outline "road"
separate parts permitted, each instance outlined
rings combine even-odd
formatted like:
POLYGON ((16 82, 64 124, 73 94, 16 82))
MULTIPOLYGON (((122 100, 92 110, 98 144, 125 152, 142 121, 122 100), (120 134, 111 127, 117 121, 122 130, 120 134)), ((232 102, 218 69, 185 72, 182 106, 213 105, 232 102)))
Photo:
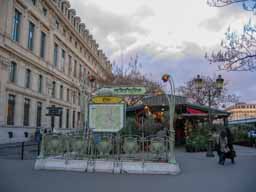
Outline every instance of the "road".
POLYGON ((167 191, 180 192, 256 192, 256 149, 236 146, 237 155, 236 164, 232 165, 229 161, 223 166, 217 164, 217 157, 213 158, 209 158, 205 157, 205 153, 186 153, 180 149, 177 150, 177 159, 180 164, 182 169, 182 174, 175 176, 145 175, 122 175, 104 174, 96 173, 92 174, 86 173, 62 172, 48 171, 33 171, 34 160, 28 160, 23 161, 15 160, 0 160, 0 192, 138 192, 163 192, 167 191))

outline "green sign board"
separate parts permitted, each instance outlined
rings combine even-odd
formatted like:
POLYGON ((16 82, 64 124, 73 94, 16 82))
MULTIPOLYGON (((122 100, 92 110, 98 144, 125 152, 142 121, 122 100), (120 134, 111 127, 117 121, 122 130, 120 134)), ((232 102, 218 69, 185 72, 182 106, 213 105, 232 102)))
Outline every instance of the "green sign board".
POLYGON ((144 87, 115 87, 111 88, 113 92, 114 95, 124 96, 135 95, 144 95, 146 92, 146 88, 144 87))

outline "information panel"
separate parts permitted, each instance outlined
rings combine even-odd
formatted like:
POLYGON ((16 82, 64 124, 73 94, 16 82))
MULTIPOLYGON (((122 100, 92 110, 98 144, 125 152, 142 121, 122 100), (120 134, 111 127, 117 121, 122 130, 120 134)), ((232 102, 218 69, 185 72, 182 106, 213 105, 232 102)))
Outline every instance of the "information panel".
POLYGON ((124 126, 125 106, 124 104, 90 104, 89 107, 89 128, 93 129, 94 132, 117 132, 123 128, 124 126))

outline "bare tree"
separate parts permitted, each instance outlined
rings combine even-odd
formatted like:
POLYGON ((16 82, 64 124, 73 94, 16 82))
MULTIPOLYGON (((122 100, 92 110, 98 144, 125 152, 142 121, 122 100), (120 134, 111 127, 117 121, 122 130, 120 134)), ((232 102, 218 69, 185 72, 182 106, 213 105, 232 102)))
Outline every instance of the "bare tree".
POLYGON ((224 7, 232 4, 239 3, 243 3, 243 7, 244 6, 249 8, 248 3, 253 1, 251 0, 207 0, 207 4, 214 7, 224 7))
MULTIPOLYGON (((146 88, 148 96, 149 95, 154 94, 158 92, 162 92, 162 90, 160 82, 158 82, 154 81, 151 75, 147 74, 143 74, 142 70, 142 66, 140 62, 139 61, 139 57, 136 55, 135 57, 131 57, 127 65, 122 65, 114 64, 113 67, 113 77, 109 82, 105 82, 106 85, 111 86, 143 86, 146 88)), ((131 96, 126 98, 126 99, 130 105, 133 105, 137 103, 142 97, 135 96, 131 96)))
POLYGON ((218 52, 214 52, 210 55, 205 54, 207 59, 208 59, 210 63, 219 63, 219 66, 218 66, 220 70, 235 71, 256 71, 256 26, 251 23, 253 22, 249 21, 249 23, 244 26, 244 29, 242 34, 238 34, 234 32, 231 31, 229 27, 228 31, 225 34, 225 39, 221 41, 221 47, 219 51, 218 52))
MULTIPOLYGON (((225 39, 221 41, 220 50, 216 52, 212 52, 210 55, 206 54, 206 58, 208 59, 210 63, 219 63, 218 67, 220 70, 235 71, 256 71, 256 25, 252 24, 252 20, 249 20, 248 24, 244 25, 243 31, 239 34, 230 30, 230 26, 225 34, 225 39)), ((227 6, 236 3, 242 3, 244 9, 250 11, 256 12, 256 1, 252 0, 208 0, 207 2, 210 6, 221 7, 227 6)))
POLYGON ((235 103, 238 101, 238 97, 236 95, 227 93, 228 91, 227 87, 228 83, 226 82, 225 81, 224 86, 221 91, 216 87, 216 83, 215 78, 212 78, 208 76, 202 76, 203 82, 204 82, 201 89, 197 89, 195 84, 194 79, 188 81, 185 85, 178 88, 178 91, 184 96, 190 99, 195 103, 208 106, 208 105, 219 108, 220 107, 224 107, 223 105, 230 103, 235 103))

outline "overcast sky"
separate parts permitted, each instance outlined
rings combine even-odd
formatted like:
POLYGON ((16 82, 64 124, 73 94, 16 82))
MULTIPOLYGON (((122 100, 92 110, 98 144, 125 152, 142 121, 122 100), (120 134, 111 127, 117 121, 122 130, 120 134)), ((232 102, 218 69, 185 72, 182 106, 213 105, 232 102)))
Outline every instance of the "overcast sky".
POLYGON ((216 49, 224 37, 225 32, 229 26, 234 30, 238 32, 242 30, 243 25, 248 22, 249 18, 256 18, 251 13, 243 10, 240 6, 236 5, 223 8, 214 8, 210 7, 206 4, 206 0, 139 0, 70 0, 71 6, 77 10, 77 14, 81 17, 83 21, 103 50, 112 62, 114 61, 119 64, 125 64, 130 57, 138 54, 140 63, 143 65, 143 71, 147 74, 152 74, 152 78, 159 80, 162 74, 167 72, 173 74, 177 87, 199 74, 205 75, 222 74, 225 80, 229 82, 229 88, 231 93, 235 93, 240 96, 240 101, 252 102, 256 102, 256 74, 252 72, 219 72, 216 65, 209 65, 204 58, 205 52, 216 49))

